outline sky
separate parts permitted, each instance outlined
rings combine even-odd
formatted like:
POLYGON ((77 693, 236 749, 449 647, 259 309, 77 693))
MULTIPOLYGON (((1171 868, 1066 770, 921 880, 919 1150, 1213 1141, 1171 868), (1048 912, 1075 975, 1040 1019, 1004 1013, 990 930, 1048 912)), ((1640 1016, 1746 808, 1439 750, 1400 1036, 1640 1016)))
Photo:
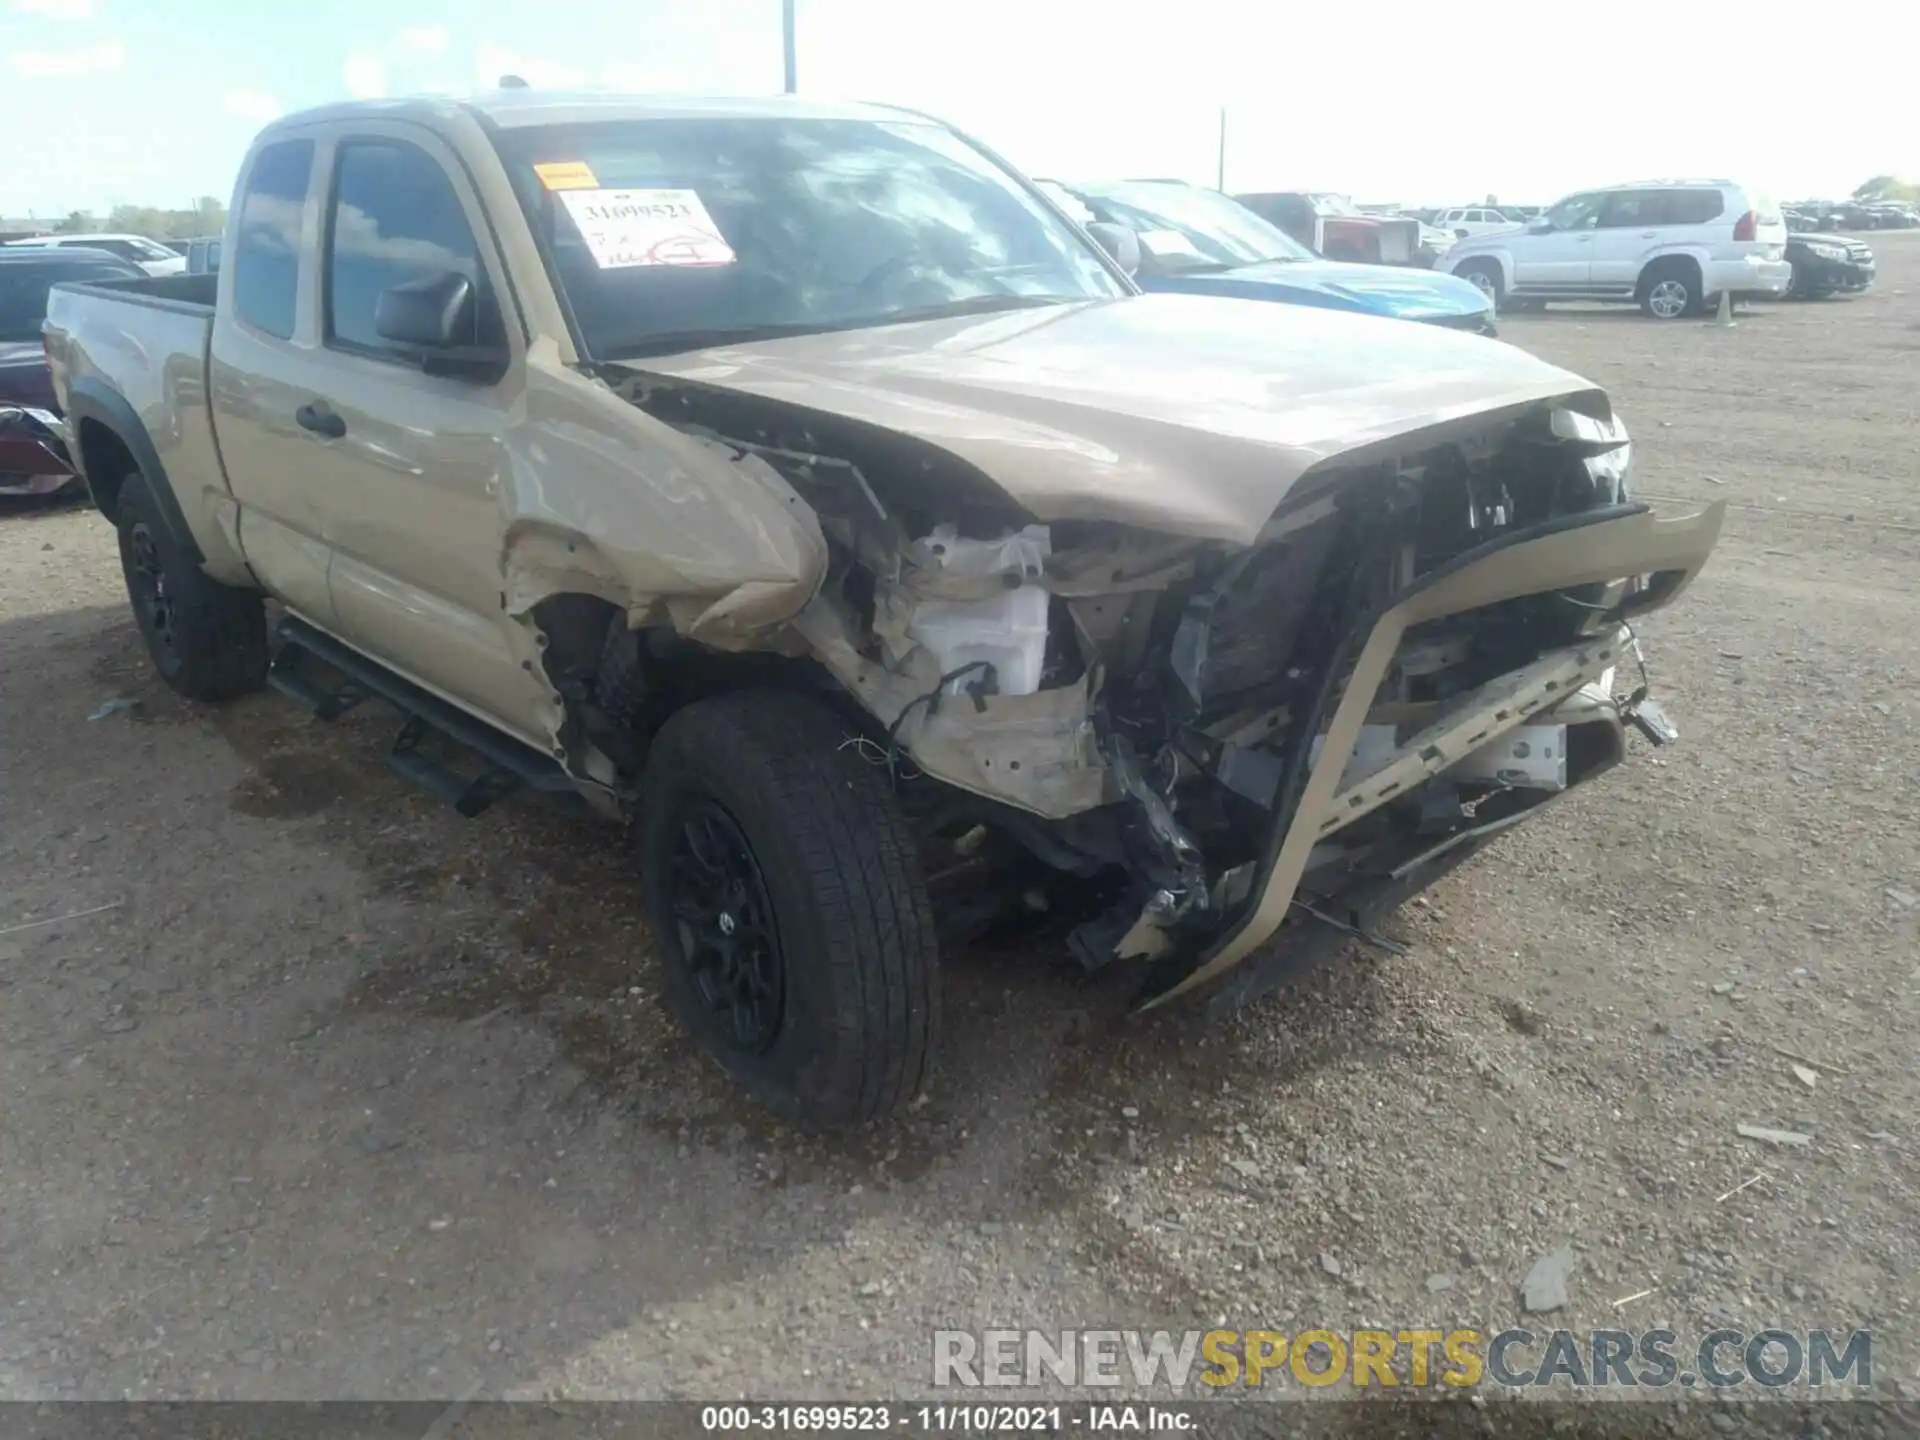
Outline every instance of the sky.
MULTIPOLYGON (((1727 176, 1782 198, 1838 197, 1874 173, 1920 174, 1910 47, 1897 41, 1899 6, 1823 0, 1820 27, 1775 24, 1782 12, 1749 0, 1444 0, 1320 3, 1274 0, 797 0, 799 89, 805 94, 900 103, 953 121, 1032 174, 1072 180, 1155 176, 1214 183, 1225 108, 1227 189, 1328 189, 1368 202, 1457 205, 1489 197, 1541 204, 1584 186, 1667 176, 1727 176)), ((0 131, 8 140, 0 215, 47 218, 124 203, 185 207, 198 195, 229 196, 233 173, 258 125, 282 113, 350 97, 488 88, 509 71, 537 85, 732 94, 762 94, 782 88, 781 0, 332 0, 323 8, 255 0, 0 0, 0 131)))

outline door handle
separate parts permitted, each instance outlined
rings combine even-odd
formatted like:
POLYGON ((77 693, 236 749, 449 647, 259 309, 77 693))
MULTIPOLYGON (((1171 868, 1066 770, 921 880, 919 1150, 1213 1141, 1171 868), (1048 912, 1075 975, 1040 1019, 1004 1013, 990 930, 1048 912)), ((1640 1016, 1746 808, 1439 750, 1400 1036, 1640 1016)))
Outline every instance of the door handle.
POLYGON ((1658 233, 1654 230, 1643 230, 1640 234, 1641 238, 1655 238, 1658 233))
POLYGON ((326 438, 334 439, 343 438, 347 431, 345 420, 323 402, 311 402, 300 407, 295 414, 296 421, 302 428, 326 438))

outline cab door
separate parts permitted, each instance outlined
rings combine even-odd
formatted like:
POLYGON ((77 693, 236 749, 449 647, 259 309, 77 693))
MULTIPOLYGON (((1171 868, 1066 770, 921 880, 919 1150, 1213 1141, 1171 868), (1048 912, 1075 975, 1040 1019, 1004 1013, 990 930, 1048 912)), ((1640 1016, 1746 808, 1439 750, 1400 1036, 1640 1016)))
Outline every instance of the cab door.
POLYGON ((1669 192, 1658 190, 1623 190, 1609 193, 1600 211, 1592 245, 1591 285, 1597 293, 1632 294, 1643 268, 1660 247, 1665 233, 1666 218, 1663 211, 1669 192))
POLYGON ((329 148, 317 291, 317 342, 325 361, 297 399, 296 422, 307 428, 322 531, 330 553, 329 588, 339 635, 443 696, 546 749, 538 723, 548 687, 518 662, 504 608, 502 561, 509 466, 505 432, 524 384, 525 336, 477 197, 454 155, 430 132, 398 122, 365 122, 343 130, 329 148), (417 282, 439 282, 455 275, 472 287, 471 344, 506 356, 495 373, 444 373, 422 349, 384 337, 375 317, 383 291, 417 282))
POLYGON ((1511 246, 1514 268, 1514 290, 1547 293, 1585 293, 1590 281, 1594 231, 1603 196, 1596 192, 1567 197, 1545 213, 1545 227, 1514 236, 1511 246))

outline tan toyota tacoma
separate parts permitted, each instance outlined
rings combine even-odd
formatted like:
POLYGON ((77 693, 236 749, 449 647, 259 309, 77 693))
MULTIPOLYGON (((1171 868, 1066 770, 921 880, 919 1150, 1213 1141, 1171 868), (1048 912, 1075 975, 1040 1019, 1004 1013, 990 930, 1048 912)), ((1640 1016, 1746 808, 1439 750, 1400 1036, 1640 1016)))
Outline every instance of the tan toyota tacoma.
POLYGON ((1078 225, 989 150, 917 113, 796 101, 644 100, 506 90, 487 97, 355 104, 287 117, 258 137, 240 175, 218 274, 59 287, 46 343, 92 500, 117 527, 131 603, 156 666, 178 692, 211 702, 271 683, 330 717, 368 698, 400 712, 391 763, 471 814, 519 786, 629 822, 669 997, 686 1024, 764 1102, 813 1123, 880 1115, 924 1087, 936 1039, 938 953, 997 925, 1038 924, 1089 969, 1113 967, 1149 1006, 1188 994, 1233 1004, 1358 935, 1497 834, 1624 758, 1627 727, 1673 738, 1647 691, 1631 619, 1674 598, 1708 558, 1722 510, 1663 519, 1629 496, 1630 442, 1601 390, 1505 344, 1428 327, 1302 308, 1136 292, 1130 233, 1078 225))

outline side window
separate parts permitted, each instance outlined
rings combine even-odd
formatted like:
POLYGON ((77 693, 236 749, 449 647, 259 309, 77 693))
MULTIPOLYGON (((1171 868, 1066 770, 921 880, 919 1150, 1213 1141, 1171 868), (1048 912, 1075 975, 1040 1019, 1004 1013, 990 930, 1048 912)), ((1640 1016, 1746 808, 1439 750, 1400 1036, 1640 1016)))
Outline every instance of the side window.
POLYGON ((1663 218, 1668 191, 1616 191, 1607 195, 1598 223, 1601 228, 1621 228, 1646 227, 1667 222, 1663 218))
POLYGON ((97 248, 129 260, 138 260, 144 258, 139 250, 129 242, 121 240, 106 239, 93 242, 89 248, 97 248))
POLYGON ((259 151, 249 175, 237 225, 233 288, 234 304, 241 319, 265 333, 285 339, 294 334, 302 214, 312 170, 314 146, 310 139, 273 143, 259 151))
POLYGON ((1680 225, 1705 223, 1721 216, 1724 206, 1720 192, 1712 189, 1686 189, 1666 192, 1663 197, 1664 207, 1662 223, 1680 225))
POLYGON ((327 339, 349 347, 412 359, 418 352, 380 337, 374 324, 380 292, 400 284, 457 273, 469 279, 476 291, 478 328, 474 343, 504 344, 504 332, 472 231, 452 182, 437 160, 416 145, 400 141, 370 140, 349 142, 339 152, 328 231, 327 272, 327 339))
POLYGON ((1594 193, 1584 193, 1568 197, 1551 207, 1546 215, 1555 231, 1575 231, 1593 229, 1605 195, 1594 193))

